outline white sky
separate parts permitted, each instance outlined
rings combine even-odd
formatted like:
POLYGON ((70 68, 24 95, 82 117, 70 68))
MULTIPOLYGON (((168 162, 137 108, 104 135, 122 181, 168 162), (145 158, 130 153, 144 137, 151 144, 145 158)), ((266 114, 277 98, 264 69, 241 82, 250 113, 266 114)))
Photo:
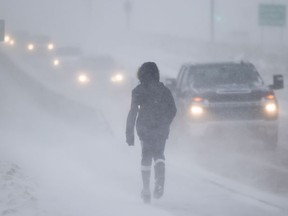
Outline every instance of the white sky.
MULTIPOLYGON (((13 29, 27 29, 32 32, 48 32, 52 35, 67 41, 67 37, 79 40, 84 36, 90 40, 100 38, 114 37, 126 30, 126 25, 123 4, 126 0, 51 0, 47 1, 43 0, 29 0, 21 1, 17 0, 3 1, 0 4, 0 16, 7 20, 8 27, 13 26, 13 29)), ((209 0, 130 0, 133 4, 133 9, 131 17, 131 31, 139 33, 147 33, 171 35, 207 40, 209 39, 209 25, 210 19, 209 0)), ((257 14, 257 6, 259 2, 285 3, 285 0, 215 0, 216 4, 215 9, 215 14, 222 17, 222 21, 216 23, 216 38, 220 41, 242 36, 247 40, 255 41, 260 38, 261 30, 258 25, 257 14)), ((273 40, 278 40, 281 29, 265 29, 267 37, 273 40)), ((286 32, 286 28, 283 32, 285 37, 286 32)))

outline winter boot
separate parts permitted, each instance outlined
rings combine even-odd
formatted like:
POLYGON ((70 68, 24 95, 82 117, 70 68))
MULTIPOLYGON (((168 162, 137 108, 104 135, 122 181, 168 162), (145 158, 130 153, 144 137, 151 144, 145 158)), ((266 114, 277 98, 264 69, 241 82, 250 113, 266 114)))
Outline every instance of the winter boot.
POLYGON ((143 188, 141 192, 141 197, 145 204, 146 203, 150 203, 151 199, 150 184, 150 180, 151 170, 149 169, 143 169, 143 166, 142 169, 141 173, 142 173, 143 188))
POLYGON ((144 189, 141 191, 141 197, 144 203, 150 203, 151 201, 151 194, 150 190, 144 189))
POLYGON ((155 185, 154 189, 153 196, 155 199, 158 199, 162 197, 164 193, 165 173, 165 161, 163 160, 157 160, 155 163, 154 169, 155 171, 155 185))

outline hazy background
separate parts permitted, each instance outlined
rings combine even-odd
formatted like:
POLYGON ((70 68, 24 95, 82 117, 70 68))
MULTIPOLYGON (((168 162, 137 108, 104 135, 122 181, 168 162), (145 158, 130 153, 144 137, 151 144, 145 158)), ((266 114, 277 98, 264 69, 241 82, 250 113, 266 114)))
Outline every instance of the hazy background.
MULTIPOLYGON (((60 43, 78 43, 87 47, 92 43, 95 49, 104 42, 110 42, 122 40, 131 35, 162 35, 183 37, 203 41, 209 41, 210 37, 210 1, 196 0, 181 0, 177 1, 171 0, 131 0, 131 8, 130 25, 129 30, 126 21, 126 16, 124 8, 125 1, 119 0, 65 0, 59 1, 55 0, 45 1, 30 0, 22 1, 13 0, 7 1, 1 0, 0 17, 5 18, 10 29, 16 30, 23 29, 27 30, 31 32, 49 34, 55 38, 60 43)), ((261 27, 258 26, 258 3, 281 3, 286 4, 287 2, 283 0, 272 1, 258 0, 215 0, 215 39, 219 42, 229 41, 259 44, 261 36, 261 27)), ((276 28, 265 28, 265 41, 278 44, 281 36, 286 44, 287 42, 287 27, 283 30, 276 28)))
MULTIPOLYGON (((170 139, 167 143, 167 189, 162 200, 156 201, 150 206, 143 205, 139 197, 141 188, 140 163, 140 144, 137 138, 135 148, 128 148, 125 142, 125 131, 126 117, 130 104, 131 89, 137 85, 136 74, 137 68, 145 61, 155 61, 158 65, 163 79, 167 76, 176 77, 180 66, 185 62, 230 61, 248 60, 254 63, 268 85, 272 83, 272 74, 282 73, 287 84, 287 28, 262 28, 258 26, 258 3, 285 3, 288 1, 232 0, 215 0, 215 39, 213 44, 210 39, 210 0, 131 0, 132 7, 129 24, 124 8, 125 0, 0 0, 0 19, 6 19, 7 34, 12 34, 18 31, 25 31, 31 34, 42 34, 50 36, 57 47, 68 45, 82 47, 84 57, 107 56, 112 58, 118 67, 126 72, 128 82, 123 90, 108 86, 100 89, 97 85, 101 80, 94 79, 88 86, 81 86, 70 73, 66 74, 51 67, 49 55, 30 55, 15 46, 0 44, 0 215, 26 216, 132 215, 159 215, 196 216, 200 215, 243 216, 286 216, 288 211, 287 207, 288 181, 288 147, 287 88, 276 93, 279 99, 280 109, 280 134, 279 147, 275 152, 265 150, 259 141, 230 136, 224 139, 209 137, 192 139, 190 131, 181 125, 172 124, 170 139)), ((73 72, 73 63, 70 68, 73 72)))

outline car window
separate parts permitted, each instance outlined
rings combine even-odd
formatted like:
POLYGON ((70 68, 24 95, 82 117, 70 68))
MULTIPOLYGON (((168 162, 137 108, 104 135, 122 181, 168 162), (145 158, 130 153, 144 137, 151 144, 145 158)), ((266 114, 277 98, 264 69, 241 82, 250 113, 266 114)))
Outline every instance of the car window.
POLYGON ((177 84, 176 88, 179 89, 181 88, 181 81, 183 77, 184 68, 186 67, 182 66, 178 75, 177 80, 177 84))
POLYGON ((211 88, 226 85, 240 85, 259 86, 263 84, 263 82, 255 68, 250 66, 236 65, 218 65, 216 66, 202 67, 190 69, 188 80, 190 87, 199 88, 211 88))
POLYGON ((187 76, 189 72, 189 69, 187 67, 183 67, 181 76, 179 82, 179 86, 177 86, 183 90, 186 86, 187 89, 188 80, 187 78, 188 78, 187 76))

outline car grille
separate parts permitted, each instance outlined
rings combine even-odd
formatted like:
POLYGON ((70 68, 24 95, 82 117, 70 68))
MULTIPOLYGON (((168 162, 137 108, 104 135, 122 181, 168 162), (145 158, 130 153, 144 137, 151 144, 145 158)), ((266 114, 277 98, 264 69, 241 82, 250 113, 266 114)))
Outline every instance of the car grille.
POLYGON ((214 120, 251 120, 264 118, 262 104, 261 106, 261 102, 222 102, 220 103, 210 103, 209 106, 208 111, 209 119, 214 120))

